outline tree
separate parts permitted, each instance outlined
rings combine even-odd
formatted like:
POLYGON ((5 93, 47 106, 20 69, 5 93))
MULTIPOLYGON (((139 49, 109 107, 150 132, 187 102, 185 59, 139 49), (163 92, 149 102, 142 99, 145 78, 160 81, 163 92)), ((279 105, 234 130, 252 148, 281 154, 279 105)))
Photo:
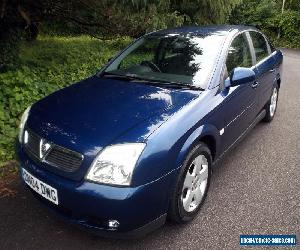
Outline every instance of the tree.
POLYGON ((235 6, 241 2, 241 0, 205 0, 207 1, 199 0, 194 1, 190 0, 182 0, 184 1, 176 0, 172 0, 171 3, 171 8, 176 9, 181 13, 187 15, 190 19, 192 24, 217 24, 224 23, 228 21, 228 17, 230 13, 235 6))
POLYGON ((300 0, 244 0, 242 3, 238 4, 232 12, 229 21, 235 24, 242 24, 251 25, 256 27, 262 30, 277 44, 281 46, 298 47, 300 46, 300 39, 299 35, 300 31, 300 0))
POLYGON ((23 24, 31 37, 34 38, 37 32, 37 23, 42 22, 72 22, 84 30, 95 30, 95 27, 104 34, 114 33, 115 34, 136 35, 152 29, 156 29, 185 24, 199 24, 222 23, 227 22, 229 14, 233 7, 242 0, 142 0, 104 0, 100 1, 96 0, 72 0, 68 1, 58 0, 54 1, 48 0, 0 0, 2 4, 1 19, 6 18, 10 18, 5 14, 10 7, 15 9, 14 13, 23 24))
POLYGON ((40 25, 47 24, 59 26, 64 33, 68 26, 68 32, 75 34, 82 33, 104 38, 120 35, 124 35, 134 37, 138 37, 146 32, 169 27, 194 24, 198 25, 207 24, 217 24, 227 22, 231 10, 242 0, 100 0, 71 0, 67 1, 63 0, 0 0, 0 41, 2 46, 0 56, 0 68, 7 64, 7 60, 12 55, 11 51, 17 51, 17 43, 23 36, 28 40, 32 40, 36 38, 38 34, 40 25), (10 46, 15 43, 15 50, 10 46))

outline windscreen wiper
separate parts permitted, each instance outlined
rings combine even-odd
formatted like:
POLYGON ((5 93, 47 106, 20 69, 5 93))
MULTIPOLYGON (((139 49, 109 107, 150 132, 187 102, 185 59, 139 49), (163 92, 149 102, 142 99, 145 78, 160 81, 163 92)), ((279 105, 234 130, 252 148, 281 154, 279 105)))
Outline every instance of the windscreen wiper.
POLYGON ((201 90, 201 91, 205 90, 200 87, 184 83, 178 82, 167 82, 163 83, 164 85, 164 86, 172 88, 187 89, 196 90, 201 90))
POLYGON ((122 75, 108 72, 104 72, 98 76, 103 77, 118 79, 126 80, 130 81, 138 79, 137 78, 130 74, 122 75))
POLYGON ((107 72, 103 72, 103 73, 99 75, 102 76, 117 79, 125 80, 129 81, 133 81, 137 83, 141 83, 154 86, 158 86, 168 88, 184 89, 199 90, 203 91, 204 89, 201 88, 196 86, 180 82, 177 82, 165 80, 160 80, 148 78, 142 78, 136 75, 137 74, 128 73, 124 75, 121 75, 113 73, 107 72))
POLYGON ((184 89, 199 90, 204 91, 202 90, 205 90, 200 87, 192 85, 185 83, 180 82, 168 81, 149 79, 143 79, 134 82, 142 82, 147 84, 148 83, 152 85, 168 88, 184 89))

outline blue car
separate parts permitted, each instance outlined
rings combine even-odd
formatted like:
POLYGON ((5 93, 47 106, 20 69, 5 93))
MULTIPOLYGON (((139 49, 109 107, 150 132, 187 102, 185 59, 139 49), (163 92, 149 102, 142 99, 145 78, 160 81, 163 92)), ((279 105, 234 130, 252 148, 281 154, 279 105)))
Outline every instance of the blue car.
POLYGON ((213 167, 244 135, 260 121, 271 122, 275 115, 281 80, 282 52, 274 48, 265 35, 255 28, 243 26, 207 26, 203 27, 185 27, 163 30, 147 34, 136 40, 110 61, 94 76, 55 92, 35 103, 24 112, 21 121, 17 150, 20 161, 20 172, 25 185, 41 202, 68 221, 104 236, 115 237, 136 237, 144 235, 164 224, 167 218, 178 223, 184 223, 193 219, 198 213, 206 197, 211 180, 213 167))

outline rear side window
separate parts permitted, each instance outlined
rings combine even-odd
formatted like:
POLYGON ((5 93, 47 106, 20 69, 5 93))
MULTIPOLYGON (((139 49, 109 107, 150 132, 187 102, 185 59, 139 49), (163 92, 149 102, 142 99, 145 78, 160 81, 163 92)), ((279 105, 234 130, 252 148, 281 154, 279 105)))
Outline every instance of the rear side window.
POLYGON ((252 65, 252 58, 247 39, 244 33, 239 35, 232 41, 232 42, 229 48, 228 55, 226 61, 226 65, 228 73, 229 75, 235 67, 251 67, 252 65))
POLYGON ((268 48, 266 40, 261 34, 257 32, 251 31, 250 33, 252 40, 255 53, 256 57, 256 61, 258 62, 265 58, 269 55, 268 48))

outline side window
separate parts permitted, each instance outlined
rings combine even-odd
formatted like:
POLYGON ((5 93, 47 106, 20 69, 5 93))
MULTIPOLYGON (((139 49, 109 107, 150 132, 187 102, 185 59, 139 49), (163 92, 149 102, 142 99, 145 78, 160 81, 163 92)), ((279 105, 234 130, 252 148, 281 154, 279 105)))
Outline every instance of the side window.
POLYGON ((263 59, 268 56, 268 49, 267 44, 265 39, 261 34, 257 32, 251 31, 250 33, 252 40, 257 62, 261 61, 263 59))
POLYGON ((249 46, 245 34, 239 34, 233 41, 230 47, 229 48, 228 55, 226 61, 226 65, 228 73, 229 75, 235 67, 251 67, 252 65, 252 58, 249 46))

